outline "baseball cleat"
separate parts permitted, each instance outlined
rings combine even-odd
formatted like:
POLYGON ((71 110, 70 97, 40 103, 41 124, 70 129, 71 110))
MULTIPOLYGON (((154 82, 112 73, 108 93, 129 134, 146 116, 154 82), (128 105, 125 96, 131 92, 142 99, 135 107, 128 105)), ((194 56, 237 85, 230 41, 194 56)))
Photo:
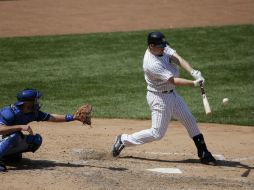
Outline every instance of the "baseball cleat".
POLYGON ((7 169, 4 163, 0 160, 0 172, 4 172, 8 170, 7 169))
POLYGON ((203 152, 203 154, 201 158, 200 159, 201 163, 204 164, 209 165, 213 165, 213 166, 217 165, 217 161, 216 160, 209 151, 207 152, 203 152))
POLYGON ((118 135, 116 138, 115 142, 112 148, 112 155, 113 157, 117 157, 123 149, 125 147, 121 140, 121 135, 118 135))

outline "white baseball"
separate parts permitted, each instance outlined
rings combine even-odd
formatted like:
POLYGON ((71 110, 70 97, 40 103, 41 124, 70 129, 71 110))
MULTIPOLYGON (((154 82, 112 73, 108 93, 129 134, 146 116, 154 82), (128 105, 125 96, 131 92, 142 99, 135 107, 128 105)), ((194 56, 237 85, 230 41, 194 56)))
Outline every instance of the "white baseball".
POLYGON ((229 99, 228 98, 224 98, 222 101, 223 105, 227 105, 229 103, 229 99))

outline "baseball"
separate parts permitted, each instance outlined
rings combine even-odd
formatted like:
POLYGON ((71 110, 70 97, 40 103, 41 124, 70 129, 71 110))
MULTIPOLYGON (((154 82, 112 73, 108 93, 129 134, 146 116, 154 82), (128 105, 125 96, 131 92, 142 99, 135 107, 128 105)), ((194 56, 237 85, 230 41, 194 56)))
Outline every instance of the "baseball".
POLYGON ((227 105, 229 103, 229 99, 228 98, 224 98, 222 101, 223 105, 227 105))

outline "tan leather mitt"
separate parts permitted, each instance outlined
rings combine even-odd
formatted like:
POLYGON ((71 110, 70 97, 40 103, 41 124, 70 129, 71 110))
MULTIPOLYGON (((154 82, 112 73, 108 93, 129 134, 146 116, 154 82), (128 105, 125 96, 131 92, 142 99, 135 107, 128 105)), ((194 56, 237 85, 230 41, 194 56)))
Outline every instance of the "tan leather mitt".
POLYGON ((78 109, 74 115, 74 119, 81 121, 84 124, 91 125, 92 109, 92 105, 87 103, 88 104, 85 104, 78 108, 78 109))

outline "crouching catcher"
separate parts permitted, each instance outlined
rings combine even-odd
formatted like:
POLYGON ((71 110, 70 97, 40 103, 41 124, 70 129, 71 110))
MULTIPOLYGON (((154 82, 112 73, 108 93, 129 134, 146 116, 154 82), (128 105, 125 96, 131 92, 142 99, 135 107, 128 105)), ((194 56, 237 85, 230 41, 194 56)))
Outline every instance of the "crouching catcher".
POLYGON ((11 162, 16 162, 22 160, 22 153, 27 152, 34 152, 39 149, 42 143, 43 139, 40 134, 34 134, 32 128, 28 124, 33 121, 68 122, 76 120, 80 121, 84 124, 91 125, 91 120, 92 104, 86 104, 82 106, 76 111, 74 115, 70 114, 63 115, 55 114, 51 114, 41 111, 40 99, 42 96, 41 92, 35 89, 24 89, 17 94, 17 102, 9 106, 5 107, 0 110, 0 171, 8 171, 4 163, 11 162))

